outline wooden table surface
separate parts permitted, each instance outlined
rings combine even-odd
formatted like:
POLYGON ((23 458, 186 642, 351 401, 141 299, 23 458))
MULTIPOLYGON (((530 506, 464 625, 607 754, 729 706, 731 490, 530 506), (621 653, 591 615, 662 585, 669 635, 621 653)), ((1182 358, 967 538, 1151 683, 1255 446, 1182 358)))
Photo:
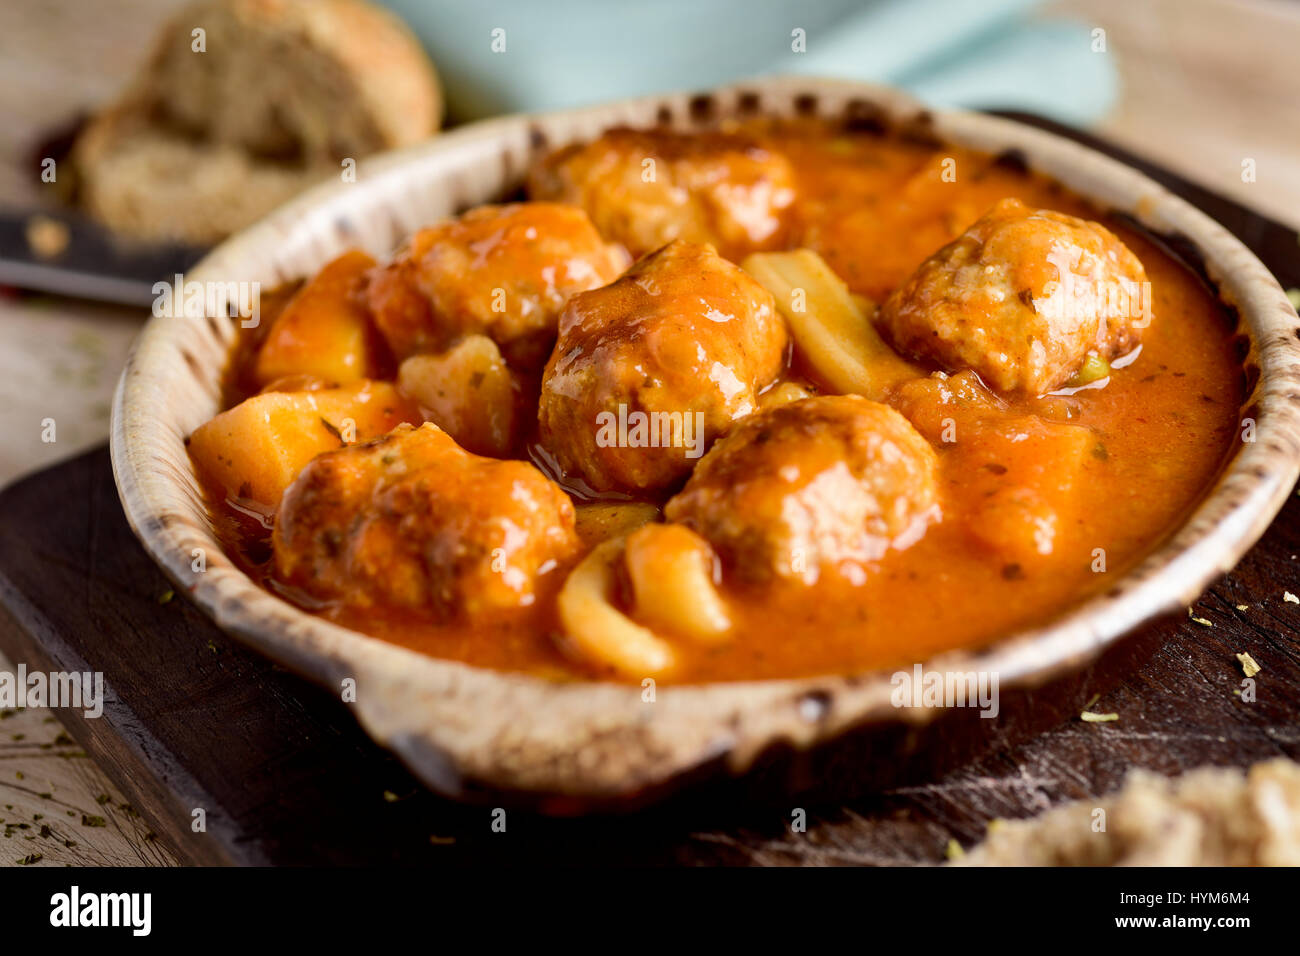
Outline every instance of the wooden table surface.
MULTIPOLYGON (((1120 101, 1096 132, 1285 223, 1300 224, 1300 72, 1294 69, 1294 51, 1300 48, 1300 5, 1276 0, 1058 0, 1041 15, 1065 15, 1106 28, 1110 53, 1116 58, 1123 85, 1120 101), (1241 176, 1243 159, 1255 159, 1256 178, 1246 183, 1241 176)), ((0 204, 30 207, 47 201, 46 188, 24 171, 33 147, 50 130, 106 99, 125 81, 158 20, 180 0, 8 0, 0 6, 0 186, 0 204)), ((93 445, 107 436, 107 410, 118 369, 142 317, 132 312, 44 297, 0 296, 0 457, 0 484, 93 445), (57 442, 41 441, 42 420, 58 421, 57 442)), ((173 860, 100 770, 75 747, 50 710, 0 711, 0 814, 8 840, 0 864, 13 865, 40 852, 42 864, 167 864, 173 860)), ((13 669, 0 655, 0 671, 13 669)))

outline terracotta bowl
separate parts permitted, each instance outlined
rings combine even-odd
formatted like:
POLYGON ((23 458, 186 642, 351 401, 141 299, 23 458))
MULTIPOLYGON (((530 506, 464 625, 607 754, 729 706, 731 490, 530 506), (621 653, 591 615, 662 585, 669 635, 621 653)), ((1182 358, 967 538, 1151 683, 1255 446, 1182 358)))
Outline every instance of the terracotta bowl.
MULTIPOLYGON (((640 687, 598 683, 556 683, 426 657, 315 618, 259 588, 224 556, 212 528, 183 441, 218 410, 219 377, 235 332, 231 321, 155 318, 145 326, 120 381, 113 410, 112 458, 122 502, 134 531, 165 572, 220 626, 287 667, 337 691, 347 677, 356 680, 355 716, 374 739, 397 753, 424 782, 451 796, 515 794, 555 811, 652 798, 683 782, 742 773, 776 753, 802 755, 848 733, 868 731, 870 761, 895 760, 937 712, 893 707, 888 672, 807 679, 660 687, 653 703, 643 701, 640 687), (206 571, 192 571, 196 550, 205 554, 206 571)), ((1009 152, 1105 209, 1123 213, 1202 259, 1204 273, 1238 319, 1248 394, 1241 416, 1255 419, 1255 442, 1240 444, 1221 477, 1187 521, 1114 587, 1041 627, 1012 634, 977 652, 953 652, 925 663, 930 669, 998 672, 1002 690, 1031 688, 1082 669, 1141 623, 1191 603, 1209 582, 1238 562, 1278 512, 1300 469, 1300 340, 1296 313, 1267 269, 1225 229, 1142 174, 1073 142, 999 118, 956 112, 930 112, 896 91, 852 83, 781 77, 697 95, 668 95, 546 115, 509 117, 462 128, 413 148, 361 163, 356 182, 320 186, 214 250, 186 279, 200 281, 257 280, 264 289, 309 274, 346 248, 358 246, 383 257, 416 228, 517 190, 532 159, 549 148, 594 136, 612 125, 666 123, 684 129, 730 116, 803 114, 895 125, 991 153, 1009 152)))

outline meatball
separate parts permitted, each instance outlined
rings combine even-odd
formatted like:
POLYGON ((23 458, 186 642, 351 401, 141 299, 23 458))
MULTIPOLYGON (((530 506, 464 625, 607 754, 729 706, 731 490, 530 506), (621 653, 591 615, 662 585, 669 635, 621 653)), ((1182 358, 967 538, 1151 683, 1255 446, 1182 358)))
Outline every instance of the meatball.
POLYGON ((677 241, 640 261, 613 285, 574 296, 560 317, 558 342, 544 373, 539 414, 542 444, 563 470, 598 491, 650 491, 671 486, 684 477, 713 440, 757 407, 758 392, 776 378, 786 362, 788 334, 771 295, 748 275, 707 246, 677 241))
POLYGON ((579 548, 573 506, 567 495, 529 463, 482 458, 461 450, 438 426, 427 423, 417 429, 403 424, 383 438, 320 455, 311 461, 285 493, 273 533, 274 568, 278 579, 315 599, 360 608, 398 608, 426 614, 436 620, 490 621, 534 605, 542 581, 559 580, 554 572, 574 559, 579 548))
POLYGON ((679 133, 666 130, 633 130, 620 128, 609 131, 595 141, 561 150, 534 169, 530 179, 530 195, 577 204, 585 208, 603 235, 624 244, 637 257, 678 238, 711 244, 736 257, 771 244, 777 236, 795 196, 794 174, 789 160, 745 136, 723 132, 679 133))
POLYGON ((938 515, 937 454, 904 417, 889 407, 852 395, 810 398, 768 408, 744 420, 712 448, 681 491, 665 505, 664 518, 689 526, 712 544, 721 557, 726 573, 741 584, 759 585, 774 582, 815 584, 825 576, 860 584, 870 565, 892 548, 904 548, 915 542, 938 515))
POLYGON ((1002 200, 957 239, 930 257, 889 297, 880 312, 880 324, 899 348, 933 360, 948 370, 972 369, 996 391, 1042 394, 1069 381, 1091 351, 1109 360, 1134 348, 1150 318, 1150 298, 1144 269, 1138 259, 1115 235, 1097 223, 1046 210, 1031 210, 1016 199, 1002 200))
POLYGON ((443 351, 465 334, 483 334, 495 340, 508 359, 523 365, 542 363, 554 338, 556 317, 570 295, 607 284, 621 274, 631 260, 621 248, 604 242, 582 209, 550 203, 521 203, 512 205, 479 207, 455 219, 418 231, 392 263, 371 273, 366 299, 377 324, 399 361, 417 352, 443 351))

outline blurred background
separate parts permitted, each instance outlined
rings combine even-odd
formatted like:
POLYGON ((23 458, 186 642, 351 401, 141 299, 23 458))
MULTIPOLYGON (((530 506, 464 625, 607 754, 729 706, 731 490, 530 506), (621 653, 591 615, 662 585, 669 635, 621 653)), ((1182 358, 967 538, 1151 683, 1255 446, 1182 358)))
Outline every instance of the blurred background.
MULTIPOLYGON (((639 93, 704 86, 762 73, 789 72, 843 76, 897 84, 938 105, 1026 110, 1089 129, 1280 220, 1300 223, 1300 76, 1292 64, 1300 42, 1300 5, 1288 0, 985 0, 821 0, 809 4, 782 0, 662 0, 656 3, 613 3, 596 0, 383 0, 418 35, 440 78, 446 122, 454 124, 509 111, 558 108, 639 93), (1255 182, 1241 180, 1244 157, 1256 160, 1255 182)), ((187 0, 3 0, 0 13, 0 206, 13 222, 0 230, 0 259, 32 236, 24 224, 34 209, 67 210, 66 186, 42 181, 38 159, 63 146, 87 118, 118 103, 153 50, 164 22, 187 7, 187 0)), ((142 313, 84 301, 7 292, 0 300, 0 482, 104 439, 112 384, 142 313), (29 396, 41 394, 43 411, 61 423, 58 443, 43 443, 31 420, 29 396)))
MULTIPOLYGON (((1300 41, 1300 4, 1284 0, 847 0, 734 0, 621 3, 592 0, 383 0, 405 21, 427 51, 440 80, 446 122, 454 124, 508 111, 556 108, 646 92, 704 86, 762 73, 796 72, 866 79, 899 85, 938 105, 1026 110, 1087 128, 1282 221, 1300 223, 1300 73, 1292 66, 1300 41), (1242 182, 1242 159, 1256 160, 1255 182, 1242 182)), ((68 145, 89 117, 117 105, 155 47, 162 24, 187 7, 187 0, 3 0, 0 9, 0 210, 0 261, 30 242, 33 210, 68 211, 67 184, 42 182, 38 159, 68 145)), ((0 449, 0 483, 104 439, 112 383, 142 314, 80 299, 49 299, 4 287, 31 284, 0 275, 0 449), (58 443, 44 443, 32 422, 31 395, 40 394, 43 413, 61 423, 58 443)), ((252 184, 234 190, 238 199, 274 204, 287 186, 267 190, 272 199, 251 199, 252 184)), ((44 236, 55 250, 63 239, 56 226, 44 236)), ((251 6, 276 6, 281 0, 251 0, 251 6)), ((113 263, 91 262, 111 274, 113 263)))
MULTIPOLYGON (((348 39, 366 38, 374 24, 343 18, 313 26, 315 40, 364 86, 384 64, 391 83, 409 49, 431 61, 437 77, 428 118, 403 101, 372 141, 399 145, 434 134, 439 119, 453 125, 511 111, 560 108, 648 92, 703 87, 769 72, 837 76, 899 85, 935 105, 1025 110, 1090 131, 1282 222, 1300 226, 1300 75, 1293 63, 1300 41, 1300 4, 1283 0, 671 0, 620 3, 603 0, 384 0, 405 25, 398 38, 370 36, 370 61, 348 60, 348 39), (1254 177, 1242 178, 1245 159, 1254 159, 1254 177)), ((289 28, 264 29, 255 48, 275 54, 261 63, 253 53, 223 67, 225 79, 184 78, 200 110, 225 110, 232 128, 178 142, 156 120, 183 85, 155 70, 154 87, 142 101, 139 82, 167 20, 181 15, 180 50, 189 41, 189 0, 0 0, 0 435, 0 484, 106 440, 112 388, 147 308, 130 305, 129 274, 190 258, 237 222, 307 185, 327 166, 337 175, 336 114, 303 101, 292 63, 316 70, 322 62, 299 59, 301 37, 289 28), (238 140, 296 122, 321 134, 321 157, 244 149, 238 140), (118 200, 95 209, 86 200, 87 182, 118 200), (59 156, 57 182, 42 177, 42 159, 59 156), (42 421, 57 420, 57 442, 42 441, 42 421), (203 189, 209 205, 184 208, 203 189), (99 143, 87 143, 87 129, 99 129, 99 143)), ((48 712, 31 710, 7 722, 0 744, 8 769, 54 781, 71 806, 113 806, 111 786, 88 761, 66 761, 48 712)), ((76 862, 166 862, 127 814, 66 856, 76 862)), ((302 0, 202 0, 202 11, 238 3, 264 21, 302 0)), ((408 95, 436 81, 408 63, 408 95)))

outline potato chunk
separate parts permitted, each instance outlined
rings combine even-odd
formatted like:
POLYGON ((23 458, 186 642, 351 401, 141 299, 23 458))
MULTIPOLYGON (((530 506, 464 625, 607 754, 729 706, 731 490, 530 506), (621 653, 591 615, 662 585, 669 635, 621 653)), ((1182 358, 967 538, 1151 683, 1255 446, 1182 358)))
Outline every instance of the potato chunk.
POLYGON ((416 355, 404 360, 399 371, 399 387, 418 403, 427 419, 439 425, 461 446, 472 453, 503 458, 512 448, 516 415, 517 385, 496 344, 485 336, 471 334, 444 353, 416 355))
MULTIPOLYGON (((1107 455, 1100 436, 1090 428, 1036 414, 1026 414, 989 392, 972 371, 950 376, 941 373, 900 386, 891 399, 917 430, 944 450, 945 476, 951 498, 966 516, 965 528, 972 539, 1006 561, 1010 573, 1025 573, 1059 550, 1061 535, 1077 534, 1087 517, 1081 510, 1080 488, 1088 481, 1089 469, 1099 465, 1107 455)), ((1067 411, 1055 408, 1055 403, 1072 401, 1064 397, 1036 403, 1044 411, 1067 411)))
POLYGON ((366 272, 376 264, 365 252, 351 251, 330 262, 295 294, 275 320, 258 354, 255 371, 258 382, 262 386, 289 376, 311 375, 339 386, 376 375, 377 333, 363 304, 357 296, 366 272))
POLYGON ((1097 435, 1087 427, 1045 420, 1035 415, 1003 414, 959 429, 954 465, 962 476, 963 492, 971 507, 968 529, 975 540, 1023 568, 1032 568, 1038 560, 1059 550, 1059 536, 1080 524, 1078 487, 1086 480, 1086 469, 1106 453, 1097 435))
POLYGON ((227 497, 239 499, 269 512, 277 507, 284 491, 308 462, 320 453, 385 434, 401 422, 421 423, 420 411, 389 383, 365 381, 345 387, 293 392, 268 392, 252 397, 203 424, 190 436, 189 452, 201 474, 221 488, 227 497))

